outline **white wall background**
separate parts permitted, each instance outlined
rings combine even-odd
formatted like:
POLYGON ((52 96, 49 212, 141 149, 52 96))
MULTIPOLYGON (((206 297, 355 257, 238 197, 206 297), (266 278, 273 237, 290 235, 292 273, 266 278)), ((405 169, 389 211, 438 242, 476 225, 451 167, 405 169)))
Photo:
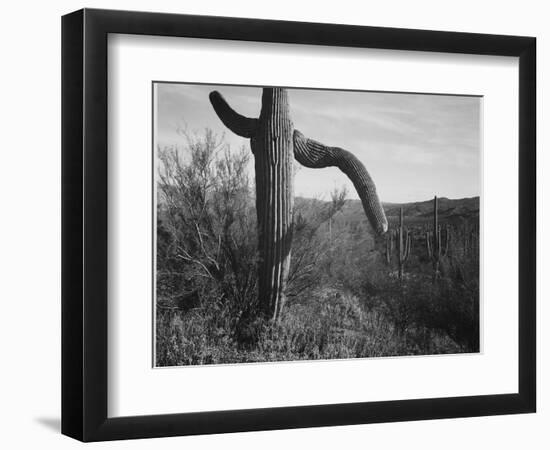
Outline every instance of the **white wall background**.
POLYGON ((329 22, 384 26, 537 36, 538 40, 539 256, 539 386, 539 412, 534 415, 491 417, 254 433, 147 440, 96 444, 94 448, 180 448, 184 446, 195 449, 288 448, 313 447, 321 449, 339 447, 403 448, 412 449, 514 448, 545 449, 550 446, 550 390, 544 382, 550 375, 550 357, 546 346, 550 333, 545 325, 550 309, 545 301, 550 285, 543 278, 549 267, 549 261, 543 253, 550 250, 550 241, 541 232, 550 225, 547 208, 543 207, 544 198, 548 198, 550 184, 542 179, 543 171, 550 171, 550 157, 540 150, 550 138, 543 109, 549 103, 550 33, 545 1, 463 1, 457 2, 425 1, 360 2, 344 0, 327 3, 285 0, 267 3, 254 0, 203 0, 199 2, 124 0, 99 1, 89 0, 85 3, 68 1, 46 2, 5 2, 0 19, 1 70, 0 121, 2 157, 0 161, 1 200, 4 213, 0 222, 0 305, 0 346, 2 358, 0 373, 0 445, 4 448, 74 448, 81 444, 59 434, 60 398, 60 15, 82 7, 151 10, 167 12, 329 22))

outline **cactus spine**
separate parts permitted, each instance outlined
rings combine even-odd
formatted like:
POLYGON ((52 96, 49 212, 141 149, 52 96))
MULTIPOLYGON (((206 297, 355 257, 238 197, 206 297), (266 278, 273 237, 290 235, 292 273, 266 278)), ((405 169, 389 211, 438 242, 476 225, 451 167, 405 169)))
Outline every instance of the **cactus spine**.
POLYGON ((433 202, 434 207, 433 216, 433 228, 432 232, 428 231, 426 233, 426 245, 428 257, 431 259, 433 268, 433 278, 434 282, 438 278, 439 274, 440 259, 448 254, 448 248, 450 237, 450 231, 448 227, 445 228, 445 238, 443 242, 442 238, 441 227, 438 222, 438 200, 436 195, 433 202))
POLYGON ((275 320, 279 317, 285 301, 285 294, 291 255, 292 229, 292 212, 294 199, 293 184, 293 158, 307 167, 314 168, 336 166, 350 178, 361 199, 367 217, 375 230, 383 234, 387 229, 387 221, 373 181, 362 163, 351 152, 335 147, 328 147, 318 142, 305 138, 298 130, 294 129, 290 115, 287 90, 282 88, 263 88, 260 118, 247 118, 234 111, 217 91, 210 92, 210 100, 216 113, 225 126, 238 135, 250 139, 251 149, 255 157, 256 201, 259 263, 258 268, 258 298, 260 309, 265 318, 275 320))

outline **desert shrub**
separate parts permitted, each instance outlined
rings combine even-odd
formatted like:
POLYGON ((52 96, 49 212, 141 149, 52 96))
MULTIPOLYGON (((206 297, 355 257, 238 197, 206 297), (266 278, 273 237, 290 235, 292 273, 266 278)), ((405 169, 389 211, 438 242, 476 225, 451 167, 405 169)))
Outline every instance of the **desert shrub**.
POLYGON ((235 327, 240 317, 254 305, 256 294, 256 253, 255 214, 250 183, 248 178, 249 152, 244 149, 233 153, 209 129, 202 135, 186 135, 187 145, 183 151, 177 148, 159 148, 157 232, 157 305, 161 311, 174 308, 184 311, 201 306, 223 304, 232 319, 230 327, 235 327))
POLYGON ((188 313, 179 312, 157 316, 157 365, 211 364, 253 362, 338 359, 427 354, 429 349, 431 353, 446 353, 459 351, 458 347, 446 334, 433 331, 428 338, 425 328, 412 326, 401 332, 384 313, 375 309, 369 310, 358 297, 331 289, 324 289, 310 293, 299 302, 294 302, 283 313, 279 323, 267 325, 263 322, 255 328, 256 338, 247 346, 235 339, 230 330, 219 318, 226 315, 223 310, 213 308, 208 310, 198 309, 188 313))
POLYGON ((427 353, 452 352, 479 352, 479 300, 478 261, 471 259, 460 259, 453 257, 443 258, 441 266, 441 275, 434 284, 430 263, 419 257, 412 256, 407 265, 408 270, 402 281, 397 277, 397 273, 389 267, 384 268, 384 263, 379 263, 377 271, 372 264, 369 268, 369 274, 365 273, 362 289, 362 297, 368 309, 378 311, 395 326, 400 334, 416 340, 425 339, 425 348, 427 353), (429 345, 430 340, 434 341, 434 336, 446 336, 452 343, 447 342, 444 346, 438 345, 429 345))
POLYGON ((309 291, 321 283, 326 284, 331 274, 331 265, 335 254, 334 249, 338 247, 342 237, 336 232, 332 233, 332 223, 335 216, 344 208, 347 192, 345 188, 335 189, 331 192, 331 200, 327 202, 317 199, 296 199, 293 214, 293 232, 292 255, 289 272, 287 295, 291 300, 296 298, 309 291))
MULTIPOLYGON (((209 129, 201 135, 185 134, 186 148, 171 147, 159 149, 157 231, 157 320, 158 358, 162 361, 178 361, 191 364, 189 345, 192 341, 197 360, 202 362, 215 346, 225 347, 230 342, 244 349, 254 345, 265 325, 257 319, 257 232, 253 190, 248 175, 250 152, 244 148, 234 153, 209 129), (198 341, 192 338, 197 333, 198 341)), ((293 253, 288 284, 288 296, 292 300, 318 284, 321 261, 330 250, 332 241, 325 239, 318 230, 342 208, 346 194, 345 190, 334 190, 331 202, 316 201, 302 204, 298 201, 294 213, 295 220, 293 253)), ((222 356, 208 358, 219 361, 222 356)))
POLYGON ((479 286, 477 281, 472 279, 468 283, 458 282, 447 279, 446 282, 440 283, 436 286, 435 299, 433 306, 433 312, 430 323, 431 327, 444 331, 466 351, 473 352, 479 351, 479 335, 480 331, 479 324, 480 317, 479 310, 479 286))
POLYGON ((471 244, 476 238, 469 227, 464 227, 464 238, 458 236, 441 266, 441 275, 435 284, 432 280, 432 270, 423 245, 422 230, 413 232, 413 248, 403 279, 398 279, 396 268, 384 262, 384 238, 375 238, 362 212, 350 207, 344 190, 336 190, 329 201, 296 198, 294 211, 293 244, 286 305, 277 324, 257 319, 257 237, 253 186, 247 176, 251 153, 244 149, 233 152, 208 130, 202 135, 187 136, 185 149, 171 148, 159 149, 157 232, 157 280, 156 363, 161 366, 386 356, 471 352, 479 350, 479 259, 471 244))
POLYGON ((194 365, 235 362, 237 351, 237 347, 232 337, 232 321, 230 309, 222 304, 209 303, 207 307, 202 307, 186 312, 175 310, 169 312, 163 311, 157 312, 156 323, 156 366, 194 365))

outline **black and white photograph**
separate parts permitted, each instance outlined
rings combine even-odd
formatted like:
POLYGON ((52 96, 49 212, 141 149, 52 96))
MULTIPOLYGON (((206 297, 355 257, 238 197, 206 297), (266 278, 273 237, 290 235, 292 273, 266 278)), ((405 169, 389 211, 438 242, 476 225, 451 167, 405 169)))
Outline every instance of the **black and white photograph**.
POLYGON ((480 227, 483 97, 439 93, 413 93, 195 84, 158 80, 153 83, 154 239, 154 365, 158 367, 221 364, 475 353, 480 352, 480 240, 483 234, 480 227))
POLYGON ((550 29, 544 1, 500 2, 465 0, 455 5, 433 0, 378 2, 222 1, 187 2, 132 0, 42 1, 6 2, 2 10, 2 183, 4 219, 2 223, 2 368, 0 449, 82 449, 85 442, 98 449, 289 450, 330 450, 360 447, 415 450, 550 450, 550 392, 542 381, 550 377, 549 327, 550 261, 550 150, 550 127, 540 125, 540 112, 550 109, 550 29))

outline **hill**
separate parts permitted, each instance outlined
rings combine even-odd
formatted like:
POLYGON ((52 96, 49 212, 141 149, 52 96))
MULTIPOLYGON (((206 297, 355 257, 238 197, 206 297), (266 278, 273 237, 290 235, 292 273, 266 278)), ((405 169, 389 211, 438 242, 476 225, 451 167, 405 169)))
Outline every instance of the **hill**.
MULTIPOLYGON (((443 197, 438 199, 438 213, 440 222, 445 223, 458 224, 467 221, 479 221, 479 197, 475 197, 458 199, 451 199, 443 197)), ((400 204, 392 203, 385 203, 384 208, 387 216, 390 223, 397 223, 399 216, 400 208, 403 208, 404 217, 410 225, 420 225, 429 222, 433 219, 433 199, 424 201, 400 204)))
MULTIPOLYGON (((465 221, 475 221, 479 220, 479 197, 475 197, 458 199, 451 199, 443 197, 438 199, 438 205, 439 219, 441 223, 459 224, 465 221)), ((389 203, 383 202, 383 207, 391 227, 399 221, 400 208, 403 208, 404 218, 405 222, 410 226, 420 226, 429 223, 433 218, 433 199, 424 201, 404 203, 389 203)), ((361 202, 361 200, 347 200, 341 212, 341 217, 338 219, 348 223, 363 222, 366 220, 361 202)))
MULTIPOLYGON (((438 206, 439 216, 443 219, 452 220, 458 218, 469 218, 479 216, 479 197, 475 197, 458 199, 450 199, 443 197, 438 199, 438 206)), ((433 199, 424 201, 408 203, 383 203, 384 209, 388 217, 398 216, 401 207, 403 208, 404 216, 411 218, 431 218, 433 214, 433 199)))
MULTIPOLYGON (((479 221, 479 197, 452 199, 443 197, 438 199, 438 214, 440 223, 462 228, 465 222, 476 227, 479 221)), ((405 225, 410 229, 423 229, 427 226, 431 226, 433 218, 433 199, 424 201, 403 203, 392 203, 382 202, 389 223, 389 227, 393 228, 398 224, 400 208, 403 208, 405 225)), ((334 216, 331 226, 334 231, 343 230, 356 234, 362 234, 365 239, 367 235, 372 242, 375 238, 372 229, 368 223, 360 200, 350 199, 345 202, 341 211, 334 216)), ((323 207, 328 208, 329 202, 316 199, 297 197, 295 201, 296 209, 302 211, 319 211, 323 207)))

